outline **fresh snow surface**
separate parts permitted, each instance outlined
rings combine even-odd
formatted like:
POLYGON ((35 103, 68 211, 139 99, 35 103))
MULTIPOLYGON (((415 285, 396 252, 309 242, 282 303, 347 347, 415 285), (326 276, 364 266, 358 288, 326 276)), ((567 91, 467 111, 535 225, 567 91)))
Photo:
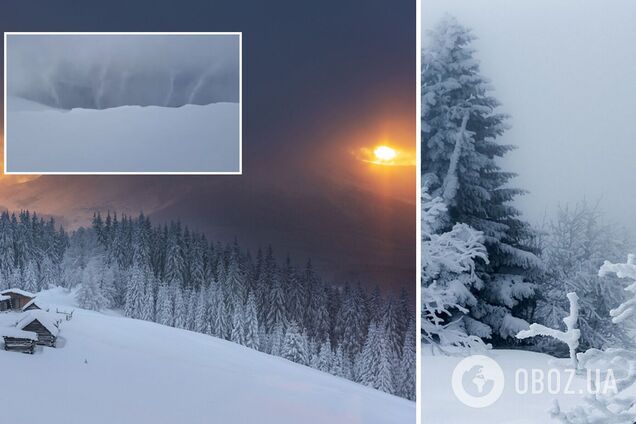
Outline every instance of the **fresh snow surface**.
MULTIPOLYGON (((531 373, 532 369, 542 370, 547 379, 548 370, 555 368, 560 370, 569 365, 569 359, 559 359, 546 354, 517 350, 490 350, 484 354, 495 360, 504 371, 505 379, 504 393, 493 405, 478 409, 466 406, 455 397, 451 385, 451 378, 454 367, 465 357, 459 356, 430 355, 430 347, 423 346, 421 369, 422 385, 421 404, 422 422, 433 424, 540 424, 559 423, 550 417, 549 412, 552 408, 554 399, 558 400, 562 410, 570 410, 583 403, 584 394, 579 393, 586 390, 587 381, 585 376, 575 376, 570 388, 575 394, 556 393, 551 394, 546 390, 539 394, 518 394, 515 388, 515 373, 520 367, 531 373)), ((569 375, 563 370, 560 374, 560 387, 564 388, 569 375)))
MULTIPOLYGON (((40 422, 50 424, 141 424, 172 424, 177 423, 200 424, 262 423, 283 424, 382 424, 415 422, 415 403, 300 365, 209 336, 143 321, 78 309, 71 293, 57 288, 38 294, 38 299, 56 309, 75 310, 72 320, 61 322, 60 348, 38 348, 34 356, 0 350, 0 362, 3 372, 2 380, 12 384, 0 384, 0 405, 11 405, 11 422, 16 424, 40 422)), ((13 313, 0 314, 0 322, 13 313)))
POLYGON ((180 107, 139 106, 124 106, 105 109, 76 109, 66 110, 51 108, 9 97, 8 102, 6 130, 7 166, 8 172, 236 172, 240 170, 239 116, 239 103, 216 103, 205 105, 187 105, 180 107))

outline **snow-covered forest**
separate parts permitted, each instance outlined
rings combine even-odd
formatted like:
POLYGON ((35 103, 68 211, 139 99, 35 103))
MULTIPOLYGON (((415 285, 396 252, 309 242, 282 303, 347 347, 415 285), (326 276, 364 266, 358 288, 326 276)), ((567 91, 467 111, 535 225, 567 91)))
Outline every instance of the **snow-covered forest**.
POLYGON ((144 214, 134 218, 108 213, 105 217, 96 213, 91 228, 81 228, 71 233, 56 225, 53 219, 43 220, 34 213, 24 211, 16 215, 5 212, 0 217, 0 289, 15 287, 34 292, 54 286, 78 289, 78 302, 84 309, 121 309, 125 316, 208 334, 324 371, 380 390, 413 400, 415 396, 415 317, 406 291, 399 296, 385 296, 377 289, 370 291, 360 285, 328 284, 322 280, 309 261, 298 270, 288 256, 284 261, 278 260, 270 247, 253 255, 240 247, 236 241, 230 245, 209 242, 204 235, 190 230, 179 222, 154 227, 144 214))
POLYGON ((626 254, 634 251, 634 241, 628 230, 612 223, 603 210, 608 204, 581 199, 578 203, 560 205, 540 223, 528 223, 514 202, 526 191, 515 186, 515 173, 502 168, 503 158, 516 147, 509 143, 510 118, 493 93, 497 84, 482 75, 475 44, 475 33, 448 14, 426 35, 422 59, 422 338, 425 355, 423 362, 423 407, 429 419, 448 418, 452 408, 453 417, 488 422, 507 422, 514 414, 506 405, 524 403, 523 422, 544 422, 548 416, 567 424, 616 423, 633 423, 636 417, 633 407, 636 388, 633 314, 636 271, 633 254, 623 263, 626 254), (562 396, 562 392, 530 397, 514 392, 511 383, 498 407, 478 412, 455 409, 452 394, 427 386, 427 379, 450 379, 454 358, 482 351, 497 360, 509 380, 516 378, 518 369, 535 369, 547 374, 551 366, 576 370, 575 384, 582 384, 585 371, 600 371, 605 377, 610 370, 620 376, 616 393, 590 393, 581 388, 577 396, 562 396))
POLYGON ((515 147, 504 142, 510 118, 500 111, 499 103, 492 93, 496 81, 491 82, 481 74, 477 53, 471 45, 476 35, 449 15, 430 33, 423 54, 422 87, 422 129, 423 253, 423 340, 441 347, 453 345, 458 347, 484 349, 489 343, 494 347, 523 347, 566 357, 567 347, 551 339, 537 338, 520 341, 514 336, 533 322, 557 328, 569 309, 567 293, 576 292, 580 299, 581 349, 629 345, 625 326, 613 324, 608 311, 624 299, 623 287, 600 278, 597 273, 604 260, 620 260, 631 246, 630 236, 622 228, 609 224, 599 205, 583 200, 575 205, 560 207, 556 216, 547 217, 542 226, 530 225, 513 205, 514 200, 526 192, 513 184, 514 173, 500 168, 500 159, 515 147))

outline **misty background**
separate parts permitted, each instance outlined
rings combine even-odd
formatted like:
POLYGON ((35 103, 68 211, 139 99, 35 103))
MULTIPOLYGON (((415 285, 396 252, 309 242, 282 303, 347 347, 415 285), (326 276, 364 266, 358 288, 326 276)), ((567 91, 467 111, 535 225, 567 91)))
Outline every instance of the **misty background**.
POLYGON ((636 85, 633 81, 636 70, 636 52, 631 46, 636 34, 633 18, 636 12, 636 3, 623 0, 610 2, 596 1, 535 1, 513 2, 502 0, 424 0, 422 6, 422 38, 425 46, 428 32, 446 13, 453 15, 464 25, 472 29, 478 38, 473 44, 481 63, 481 73, 491 79, 495 96, 502 104, 500 110, 511 115, 511 129, 500 138, 501 143, 517 145, 518 149, 506 155, 500 162, 502 169, 519 173, 512 185, 528 190, 529 194, 517 198, 514 203, 531 223, 540 224, 555 214, 559 205, 573 205, 585 198, 592 203, 599 201, 602 211, 609 219, 629 228, 633 221, 636 199, 631 190, 634 179, 636 129, 632 124, 636 115, 636 85))

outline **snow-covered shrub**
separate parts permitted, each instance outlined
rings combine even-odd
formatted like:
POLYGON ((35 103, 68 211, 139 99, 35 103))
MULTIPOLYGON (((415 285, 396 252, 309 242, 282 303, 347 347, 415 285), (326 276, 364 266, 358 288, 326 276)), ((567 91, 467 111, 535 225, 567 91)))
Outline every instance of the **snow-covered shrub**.
POLYGON ((570 313, 563 320, 566 326, 566 331, 563 331, 547 327, 543 325, 535 323, 531 324, 529 329, 521 331, 515 336, 520 339, 538 336, 546 336, 551 337, 567 345, 569 350, 572 368, 577 370, 577 360, 576 351, 579 345, 579 340, 581 332, 577 327, 579 312, 578 302, 579 298, 575 292, 569 292, 567 296, 570 306, 570 313))
POLYGON ((631 282, 624 290, 630 293, 632 297, 621 304, 616 308, 611 310, 610 314, 614 323, 620 323, 633 316, 636 312, 636 256, 633 254, 629 254, 626 263, 621 263, 615 264, 608 261, 604 262, 599 271, 599 276, 604 277, 611 273, 616 274, 617 277, 622 279, 626 278, 631 280, 631 282))
POLYGON ((579 367, 583 369, 600 370, 603 375, 598 379, 602 386, 593 388, 595 393, 585 397, 584 404, 576 407, 570 411, 563 411, 556 400, 550 414, 564 424, 633 424, 636 420, 636 412, 633 407, 635 402, 633 395, 624 393, 636 383, 636 352, 624 349, 610 348, 604 351, 596 349, 591 349, 584 353, 578 353, 579 367), (613 378, 607 378, 611 371, 613 378))

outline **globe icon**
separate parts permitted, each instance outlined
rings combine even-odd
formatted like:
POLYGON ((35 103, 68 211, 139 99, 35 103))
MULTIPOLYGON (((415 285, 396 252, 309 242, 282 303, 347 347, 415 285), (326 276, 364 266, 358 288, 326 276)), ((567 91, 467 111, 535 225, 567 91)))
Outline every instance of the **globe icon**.
POLYGON ((476 397, 480 397, 488 395, 492 390, 494 388, 495 380, 484 374, 484 367, 480 365, 475 365, 463 373, 462 378, 462 384, 467 394, 476 397))
POLYGON ((504 387, 504 374, 502 368, 492 358, 481 355, 472 355, 461 360, 455 367, 452 374, 452 388, 455 395, 459 401, 468 406, 475 408, 482 408, 490 405, 497 401, 503 393, 504 387))

